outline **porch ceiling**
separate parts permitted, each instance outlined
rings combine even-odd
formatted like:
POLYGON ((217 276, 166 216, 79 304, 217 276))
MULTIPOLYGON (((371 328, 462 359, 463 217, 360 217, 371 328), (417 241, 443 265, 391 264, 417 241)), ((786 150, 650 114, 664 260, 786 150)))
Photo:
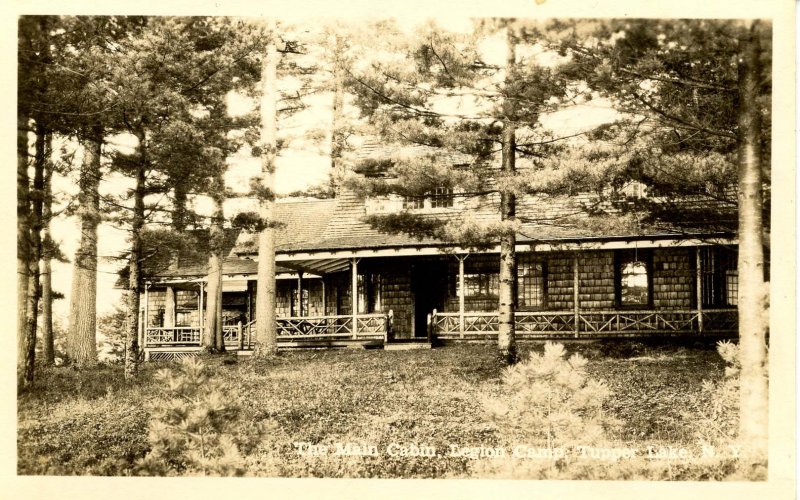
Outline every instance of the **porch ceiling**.
POLYGON ((345 271, 350 268, 350 260, 343 258, 338 258, 334 259, 319 259, 297 260, 289 262, 280 262, 281 266, 306 273, 312 273, 320 275, 329 273, 345 271))

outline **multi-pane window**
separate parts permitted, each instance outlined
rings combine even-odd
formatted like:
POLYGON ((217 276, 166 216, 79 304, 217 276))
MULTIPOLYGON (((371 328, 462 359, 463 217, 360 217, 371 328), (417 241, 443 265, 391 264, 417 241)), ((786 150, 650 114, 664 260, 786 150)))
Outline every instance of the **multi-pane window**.
POLYGON ((307 314, 308 308, 309 296, 309 292, 307 288, 302 288, 302 293, 298 293, 299 289, 296 284, 292 289, 292 305, 291 316, 301 316, 307 314), (300 300, 303 302, 298 302, 300 300))
POLYGON ((617 258, 616 275, 617 301, 620 306, 627 307, 639 307, 648 306, 651 301, 651 289, 650 254, 640 250, 619 252, 617 258))
MULTIPOLYGON (((495 297, 499 295, 499 275, 496 273, 472 273, 464 275, 464 297, 495 297)), ((456 296, 459 296, 459 284, 456 280, 456 296)))
POLYGON ((382 306, 382 293, 383 283, 381 275, 376 273, 369 273, 365 274, 359 274, 357 278, 357 310, 359 314, 371 313, 380 311, 382 306))
POLYGON ((517 275, 517 304, 519 307, 540 308, 544 307, 545 303, 545 269, 543 263, 534 261, 534 256, 522 254, 518 256, 517 275))
POLYGON ((439 187, 435 189, 431 198, 431 208, 449 208, 453 207, 454 199, 453 192, 452 188, 439 187))
POLYGON ((738 302, 738 273, 736 265, 736 252, 717 247, 704 247, 699 249, 700 255, 700 271, 702 306, 707 308, 730 306, 736 306, 738 302))
POLYGON ((148 326, 153 327, 162 327, 164 323, 166 295, 166 290, 151 290, 148 295, 147 313, 148 317, 148 326))
POLYGON ((433 209, 440 208, 452 208, 454 205, 454 193, 452 188, 442 187, 437 187, 433 192, 429 192, 422 196, 404 196, 402 202, 403 209, 408 210, 416 210, 429 208, 433 209))
POLYGON ((175 326, 194 326, 199 325, 198 300, 199 291, 191 290, 175 290, 175 326))
POLYGON ((733 306, 738 306, 738 269, 727 269, 725 275, 726 305, 733 306))
POLYGON ((407 210, 424 209, 424 201, 425 201, 424 197, 415 197, 403 196, 403 209, 407 210))

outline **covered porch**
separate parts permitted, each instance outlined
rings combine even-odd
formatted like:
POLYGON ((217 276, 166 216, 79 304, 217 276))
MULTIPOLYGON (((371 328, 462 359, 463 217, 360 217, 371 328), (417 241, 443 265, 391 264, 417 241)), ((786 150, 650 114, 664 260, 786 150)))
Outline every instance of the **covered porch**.
MULTIPOLYGON (((348 263, 329 262, 319 267, 280 266, 276 278, 276 330, 278 347, 377 347, 386 344, 392 331, 393 312, 372 304, 367 311, 364 277, 359 274, 357 260, 351 268, 348 263), (324 276, 318 269, 323 268, 329 272, 324 276)), ((147 282, 143 293, 140 314, 139 342, 147 359, 172 359, 201 351, 205 321, 207 298, 205 276, 147 282)), ((255 346, 256 326, 255 302, 258 291, 254 273, 223 276, 222 305, 223 333, 226 350, 249 354, 255 346)))

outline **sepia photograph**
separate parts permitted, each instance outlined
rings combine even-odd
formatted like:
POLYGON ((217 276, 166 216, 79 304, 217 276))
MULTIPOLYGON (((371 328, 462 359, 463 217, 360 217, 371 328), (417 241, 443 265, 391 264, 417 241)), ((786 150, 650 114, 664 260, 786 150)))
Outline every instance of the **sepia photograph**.
POLYGON ((586 10, 558 16, 536 14, 537 0, 527 13, 450 14, 395 15, 374 9, 360 15, 294 14, 139 15, 16 13, 16 410, 16 477, 220 477, 441 480, 517 480, 516 485, 600 481, 609 486, 690 482, 764 486, 782 480, 781 499, 793 489, 794 453, 794 186, 794 161, 776 139, 794 117, 794 82, 777 84, 772 62, 794 48, 794 39, 777 40, 773 16, 597 16, 586 10), (780 361, 784 412, 774 414, 775 349, 784 352, 780 361))

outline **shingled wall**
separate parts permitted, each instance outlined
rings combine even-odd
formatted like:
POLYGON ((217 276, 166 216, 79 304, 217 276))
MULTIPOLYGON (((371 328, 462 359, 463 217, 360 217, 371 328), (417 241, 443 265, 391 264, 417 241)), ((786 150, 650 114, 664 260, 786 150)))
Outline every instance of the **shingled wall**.
POLYGON ((664 309, 684 309, 694 307, 696 289, 695 272, 695 258, 694 249, 683 248, 685 249, 655 249, 653 256, 653 304, 655 308, 664 309))
MULTIPOLYGON (((694 249, 684 248, 661 248, 652 250, 652 271, 653 307, 657 309, 683 309, 695 307, 694 249)), ((581 309, 612 309, 616 308, 615 291, 615 251, 586 251, 579 254, 579 297, 581 309)), ((541 253, 539 257, 545 262, 547 270, 546 309, 564 311, 574 309, 574 289, 573 252, 541 253)), ((465 265, 465 273, 476 272, 492 272, 496 267, 497 256, 469 256, 465 265)), ((486 298, 466 297, 465 302, 465 311, 494 311, 497 307, 497 298, 486 298)), ((446 312, 457 312, 459 303, 454 286, 447 302, 446 312)), ((448 266, 450 275, 458 279, 458 265, 455 261, 448 266)))

